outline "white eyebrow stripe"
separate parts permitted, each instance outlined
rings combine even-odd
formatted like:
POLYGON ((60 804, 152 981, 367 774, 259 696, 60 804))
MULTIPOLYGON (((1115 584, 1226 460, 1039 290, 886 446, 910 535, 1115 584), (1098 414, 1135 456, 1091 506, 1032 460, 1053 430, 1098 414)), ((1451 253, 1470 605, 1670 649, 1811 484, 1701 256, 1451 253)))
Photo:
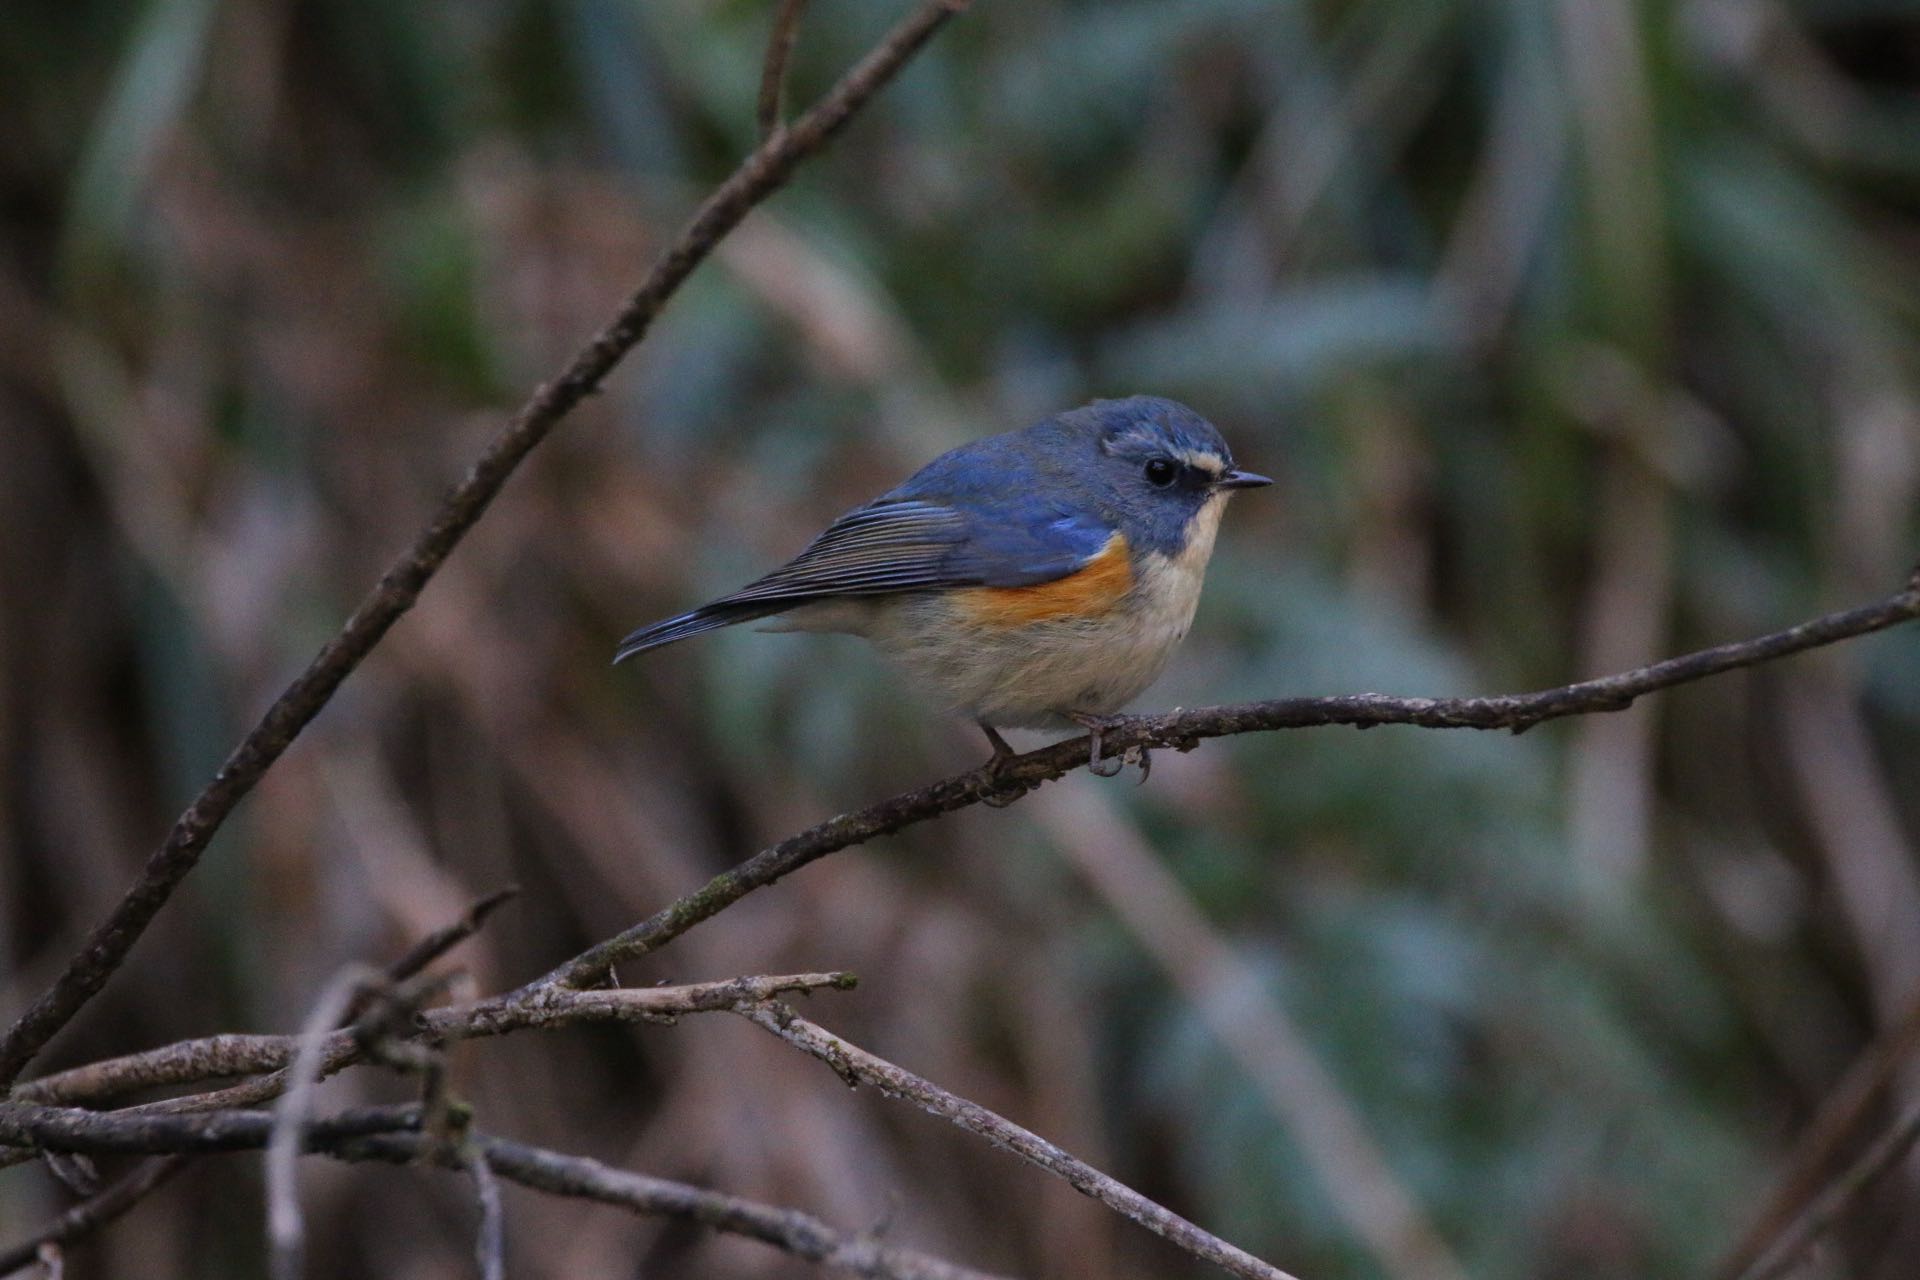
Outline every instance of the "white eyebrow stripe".
POLYGON ((1210 451, 1190 450, 1182 450, 1176 455, 1178 460, 1197 469, 1208 473, 1216 478, 1223 474, 1226 469, 1226 464, 1220 456, 1210 451))

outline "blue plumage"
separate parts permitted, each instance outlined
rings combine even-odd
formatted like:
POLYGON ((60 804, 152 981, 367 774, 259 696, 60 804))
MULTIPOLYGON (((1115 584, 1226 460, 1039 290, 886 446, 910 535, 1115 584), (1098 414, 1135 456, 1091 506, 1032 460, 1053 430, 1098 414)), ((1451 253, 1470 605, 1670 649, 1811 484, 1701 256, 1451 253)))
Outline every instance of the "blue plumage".
MULTIPOLYGON (((1237 469, 1217 429, 1191 410, 1168 399, 1134 397, 1093 403, 1019 430, 971 442, 940 456, 893 490, 839 518, 793 560, 734 593, 634 632, 620 644, 615 661, 725 625, 777 615, 791 629, 848 631, 869 637, 936 688, 951 705, 987 723, 1013 725, 1109 713, 1149 684, 1187 628, 1225 499, 1232 490, 1268 483, 1237 469), (1129 559, 1114 590, 1061 592, 1058 587, 1117 545, 1129 559), (1044 591, 1073 607, 1006 608, 1006 591, 1044 591), (996 610, 962 606, 981 589, 998 590, 996 610), (1030 625, 994 625, 993 618, 1040 619, 1030 625)), ((1102 563, 1103 584, 1113 582, 1111 563, 1102 563)))

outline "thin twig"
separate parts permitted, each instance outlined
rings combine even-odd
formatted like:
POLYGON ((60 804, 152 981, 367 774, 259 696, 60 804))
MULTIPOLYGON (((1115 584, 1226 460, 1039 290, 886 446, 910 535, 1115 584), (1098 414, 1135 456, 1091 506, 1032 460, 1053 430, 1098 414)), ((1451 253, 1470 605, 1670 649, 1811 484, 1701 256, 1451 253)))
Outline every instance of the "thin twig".
MULTIPOLYGON (((611 1167, 587 1158, 565 1155, 477 1133, 470 1138, 498 1176, 550 1194, 599 1202, 644 1215, 672 1218, 767 1243, 794 1256, 854 1275, 882 1280, 993 1280, 997 1277, 869 1238, 842 1232, 807 1214, 611 1167)), ((348 1159, 376 1159, 407 1164, 433 1154, 420 1138, 402 1135, 383 1136, 332 1145, 329 1153, 348 1159)))
POLYGON ((780 128, 783 114, 787 74, 800 23, 808 0, 780 0, 765 55, 756 115, 760 138, 768 139, 780 128))
POLYGON ((301 1149, 301 1133, 309 1113, 312 1095, 320 1077, 328 1032, 339 1024, 347 1009, 379 974, 356 964, 337 975, 322 992, 298 1035, 298 1047, 291 1066, 288 1089, 275 1110, 272 1133, 266 1154, 266 1190, 270 1272, 274 1280, 299 1280, 302 1270, 304 1232, 298 1197, 297 1158, 301 1149))
POLYGON ((463 1153, 463 1162, 473 1183, 478 1212, 475 1247, 475 1254, 482 1280, 505 1280, 504 1214, 499 1186, 493 1170, 484 1153, 469 1143, 463 1153))
POLYGON ((1788 1273, 1804 1252, 1840 1218, 1851 1202, 1889 1170, 1920 1140, 1920 1105, 1907 1112, 1821 1193, 1763 1256, 1743 1273, 1741 1280, 1773 1280, 1788 1273))
MULTIPOLYGON (((141 1088, 268 1071, 276 1074, 191 1100, 175 1100, 176 1108, 206 1110, 255 1106, 278 1097, 284 1083, 283 1069, 298 1041, 287 1036, 221 1035, 169 1046, 159 1050, 89 1064, 16 1088, 11 1096, 44 1102, 67 1103, 99 1100, 141 1088)), ((461 919, 425 937, 389 964, 384 972, 389 982, 402 982, 476 932, 495 909, 518 893, 518 887, 510 886, 473 902, 461 919)), ((32 1151, 0 1151, 0 1170, 31 1158, 32 1151)), ((332 1055, 322 1067, 322 1074, 332 1074, 348 1063, 332 1055)))
POLYGON ((1840 1151, 1862 1127, 1885 1090, 1920 1045, 1920 1000, 1918 996, 1895 1028, 1868 1047, 1829 1094, 1805 1128, 1763 1208, 1712 1274, 1719 1280, 1734 1280, 1747 1272, 1793 1222, 1820 1189, 1822 1179, 1840 1151))
POLYGON ((580 402, 596 391, 617 363, 642 339, 665 304, 726 234, 787 181, 799 163, 823 148, 944 24, 962 9, 967 0, 924 0, 801 118, 763 143, 702 204, 667 247, 614 319, 576 354, 558 376, 540 386, 473 463, 404 553, 397 558, 343 626, 232 751, 220 769, 179 818, 127 893, 89 937, 58 978, 0 1038, 0 1090, 11 1084, 34 1056, 106 984, 234 809, 406 611, 526 457, 580 402))
MULTIPOLYGON (((510 884, 473 902, 459 919, 422 938, 387 966, 384 972, 388 984, 397 984, 415 976, 429 965, 477 933, 494 911, 519 895, 520 887, 510 884)), ((362 992, 343 1014, 342 1023, 350 1023, 358 1018, 373 997, 370 989, 362 992)))
MULTIPOLYGON (((496 1036, 527 1029, 548 1029, 583 1023, 664 1021, 686 1014, 729 1010, 741 1001, 819 990, 851 990, 857 981, 849 972, 753 976, 675 986, 581 990, 551 988, 426 1011, 421 1030, 435 1040, 496 1036)), ((295 1035, 222 1035, 175 1043, 66 1070, 16 1087, 15 1099, 54 1104, 96 1103, 135 1090, 287 1069, 303 1041, 295 1035)), ((363 1057, 351 1031, 342 1029, 322 1038, 319 1074, 323 1079, 363 1057)), ((160 1112, 254 1105, 279 1095, 253 1096, 254 1080, 242 1102, 225 1095, 211 1108, 200 1105, 200 1098, 166 1100, 149 1108, 160 1112)))
MULTIPOLYGON (((1533 693, 1463 698, 1425 698, 1367 694, 1263 701, 1128 718, 1102 733, 1102 758, 1123 757, 1130 751, 1157 748, 1188 750, 1204 739, 1254 732, 1339 725, 1367 728, 1384 725, 1523 731, 1548 720, 1586 713, 1623 710, 1647 694, 1893 627, 1920 617, 1920 574, 1904 591, 1869 605, 1827 615, 1769 635, 1706 649, 1627 672, 1533 693)), ((749 894, 826 855, 993 798, 1010 798, 1089 764, 1089 739, 1079 736, 1001 761, 997 769, 978 768, 836 817, 770 846, 621 934, 586 951, 540 980, 544 984, 589 985, 609 969, 654 951, 749 894)))
POLYGON ((1211 1234, 1026 1129, 976 1103, 968 1101, 809 1022, 787 1006, 772 1001, 741 1004, 738 1013, 829 1066, 849 1084, 866 1081, 892 1097, 903 1098, 1068 1182, 1073 1187, 1191 1254, 1248 1280, 1297 1280, 1288 1274, 1211 1234))
POLYGON ((30 1237, 0 1250, 0 1276, 6 1276, 36 1260, 41 1247, 48 1244, 62 1246, 83 1238, 119 1217, 181 1170, 188 1161, 185 1156, 163 1156, 148 1160, 121 1179, 96 1195, 69 1208, 30 1237))
MULTIPOLYGON (((609 1166, 469 1131, 465 1142, 499 1176, 547 1193, 615 1205, 644 1215, 668 1217, 769 1243, 797 1257, 857 1275, 890 1280, 999 1280, 993 1276, 835 1229, 809 1215, 609 1166)), ((275 1134, 275 1116, 263 1111, 226 1111, 202 1115, 135 1117, 0 1101, 0 1139, 66 1150, 107 1154, 229 1151, 265 1148, 275 1134)), ((301 1149, 346 1159, 408 1164, 425 1163, 465 1168, 464 1157, 433 1136, 419 1133, 420 1107, 363 1107, 316 1118, 304 1126, 301 1149)))
MULTIPOLYGON (((230 1110, 185 1114, 149 1114, 109 1113, 0 1100, 0 1141, 54 1150, 104 1154, 152 1155, 265 1149, 273 1133, 275 1113, 258 1110, 230 1110)), ((416 1104, 352 1108, 306 1123, 302 1139, 303 1149, 314 1150, 349 1139, 375 1134, 418 1130, 422 1111, 416 1104)))

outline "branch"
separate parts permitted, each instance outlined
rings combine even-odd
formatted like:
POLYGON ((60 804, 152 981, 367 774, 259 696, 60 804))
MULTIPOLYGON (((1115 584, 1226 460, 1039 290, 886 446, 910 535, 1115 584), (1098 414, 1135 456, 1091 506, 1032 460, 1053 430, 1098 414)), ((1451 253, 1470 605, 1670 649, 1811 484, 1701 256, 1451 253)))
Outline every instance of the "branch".
POLYGON ((150 1160, 98 1194, 71 1207, 33 1235, 12 1246, 0 1250, 0 1276, 7 1276, 35 1261, 43 1245, 65 1245, 85 1237, 119 1217, 185 1167, 187 1159, 181 1156, 166 1156, 150 1160))
MULTIPOLYGON (((255 1065, 265 1056, 287 1048, 285 1036, 222 1035, 74 1069, 15 1090, 12 1096, 47 1102, 76 1102, 153 1086, 277 1069, 255 1065)), ((492 912, 519 893, 512 885, 475 901, 459 920, 424 937, 388 965, 384 974, 387 984, 403 983, 478 931, 492 912)), ((284 1076, 277 1075, 191 1100, 177 1100, 172 1110, 206 1110, 257 1105, 278 1096, 284 1076)), ((31 1150, 0 1151, 0 1170, 33 1158, 31 1150)), ((355 999, 342 1020, 356 1018, 367 1001, 355 999)), ((347 1063, 330 1061, 322 1070, 336 1071, 347 1063)), ((281 1066, 291 1059, 290 1052, 281 1058, 281 1066)), ((131 1201, 115 1210, 122 1213, 131 1201)))
MULTIPOLYGON (((108 1113, 7 1101, 0 1103, 0 1141, 50 1150, 91 1154, 171 1154, 249 1150, 265 1147, 273 1134, 274 1114, 266 1111, 227 1110, 198 1114, 108 1113)), ((421 1108, 410 1105, 376 1106, 348 1110, 310 1122, 302 1134, 304 1149, 315 1150, 347 1139, 418 1128, 421 1108)))
MULTIPOLYGON (((741 977, 722 981, 659 987, 582 990, 552 988, 426 1011, 421 1031, 435 1040, 489 1037, 526 1029, 546 1029, 582 1023, 665 1021, 684 1014, 730 1010, 743 1000, 765 1000, 787 993, 853 989, 857 980, 846 972, 741 977)), ((83 1065, 17 1086, 13 1096, 22 1101, 66 1105, 93 1103, 136 1090, 287 1069, 301 1044, 299 1035, 222 1035, 174 1043, 129 1055, 83 1065)), ((328 1076, 359 1060, 359 1044, 350 1028, 329 1033, 320 1043, 319 1075, 328 1076)), ((175 1105, 198 1099, 173 1099, 175 1105)))
POLYGON ((803 1019, 789 1007, 773 1002, 743 1003, 737 1011, 751 1021, 831 1067, 851 1086, 864 1080, 891 1097, 904 1098, 1060 1178, 1082 1192, 1189 1253, 1248 1280, 1297 1280, 1287 1273, 1214 1236, 1037 1135, 978 1104, 962 1098, 803 1019))
POLYGON ((475 1257, 483 1280, 506 1280, 504 1212, 496 1176, 483 1151, 476 1150, 470 1142, 462 1154, 462 1160, 473 1183, 478 1213, 475 1247, 475 1257))
MULTIPOLYGON (((893 1280, 997 1280, 988 1275, 839 1231, 809 1215, 671 1181, 614 1169, 587 1158, 569 1156, 470 1132, 466 1142, 498 1176, 553 1194, 615 1205, 637 1213, 674 1218, 769 1243, 803 1259, 858 1275, 893 1280)), ((264 1111, 224 1111, 205 1115, 133 1117, 0 1101, 0 1138, 61 1150, 97 1153, 171 1153, 259 1149, 270 1141, 275 1117, 264 1111)), ((467 1173, 466 1157, 435 1136, 415 1133, 423 1114, 418 1106, 360 1108, 317 1119, 303 1128, 302 1149, 350 1160, 442 1164, 467 1173)), ((26 1244, 0 1255, 12 1257, 26 1244)))
POLYGON ((797 38, 799 24, 808 0, 780 0, 765 57, 756 115, 761 138, 771 137, 781 126, 784 103, 786 77, 793 47, 797 38))
POLYGON ((1787 1274, 1804 1251, 1839 1219, 1851 1202, 1890 1169, 1920 1140, 1920 1105, 1907 1111, 1818 1197, 1764 1255, 1742 1273, 1742 1280, 1774 1280, 1787 1274))
MULTIPOLYGON (((856 1275, 894 1280, 997 1280, 992 1276, 919 1253, 882 1244, 877 1239, 846 1234, 799 1210, 776 1208, 737 1197, 614 1168, 586 1158, 563 1155, 493 1137, 477 1136, 474 1140, 495 1173, 516 1183, 552 1194, 597 1201, 649 1216, 664 1216, 761 1241, 800 1258, 856 1275)), ((339 1154, 348 1157, 415 1159, 422 1145, 417 1138, 389 1137, 343 1146, 339 1154)))
POLYGON ((1870 1117, 1874 1107, 1920 1044, 1920 999, 1916 999, 1893 1030, 1868 1047, 1848 1070, 1808 1123, 1786 1163, 1786 1169, 1748 1230, 1734 1243, 1712 1274, 1719 1280, 1739 1280, 1791 1228, 1821 1188, 1821 1178, 1870 1117))
POLYGON ((577 353, 557 377, 539 387, 474 462, 404 554, 392 564, 344 625, 268 709, 179 818, 127 893, 90 936, 59 977, 0 1038, 0 1090, 11 1084, 30 1060, 106 983, 197 861, 228 816, 405 612, 532 449, 608 376, 617 363, 642 339, 663 307, 690 274, 745 216, 786 182, 800 162, 823 148, 967 0, 926 0, 888 33, 824 98, 791 126, 768 138, 700 205, 611 322, 577 353))
MULTIPOLYGON (((477 933, 496 910, 518 896, 520 889, 517 885, 508 885, 473 902, 460 919, 425 936, 387 965, 384 974, 388 984, 399 984, 416 975, 432 963, 477 933)), ((351 1002, 342 1016, 342 1022, 350 1023, 364 1013, 373 996, 369 991, 351 1002)))
MULTIPOLYGON (((1545 721, 1586 713, 1624 710, 1644 695, 1893 627, 1920 618, 1920 572, 1904 591, 1869 605, 1827 615, 1769 635, 1699 651, 1628 672, 1533 693, 1463 698, 1415 698, 1373 694, 1281 699, 1126 718, 1102 734, 1101 758, 1124 757, 1128 751, 1156 748, 1191 750, 1200 740, 1253 732, 1340 725, 1364 728, 1388 724, 1521 732, 1545 721)), ((826 855, 987 800, 1008 800, 1089 764, 1090 739, 1078 736, 1005 760, 996 771, 982 767, 828 820, 767 848, 621 934, 594 947, 539 981, 578 987, 597 981, 609 968, 650 953, 749 894, 826 855)))
POLYGON ((374 972, 357 965, 342 971, 327 984, 297 1037, 288 1088, 276 1107, 265 1162, 266 1196, 268 1213, 269 1273, 276 1280, 301 1280, 304 1252, 304 1224, 298 1201, 297 1165, 313 1092, 321 1077, 328 1031, 337 1026, 351 1004, 359 1000, 374 972))

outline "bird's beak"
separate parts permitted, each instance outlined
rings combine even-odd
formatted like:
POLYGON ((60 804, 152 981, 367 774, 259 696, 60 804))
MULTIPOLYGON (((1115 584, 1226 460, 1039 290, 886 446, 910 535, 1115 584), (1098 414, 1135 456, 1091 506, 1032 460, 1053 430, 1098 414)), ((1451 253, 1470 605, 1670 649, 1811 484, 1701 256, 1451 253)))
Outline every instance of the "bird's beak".
POLYGON ((1247 489, 1267 486, 1275 483, 1269 477, 1241 470, 1229 470, 1213 482, 1213 488, 1223 490, 1247 489))

